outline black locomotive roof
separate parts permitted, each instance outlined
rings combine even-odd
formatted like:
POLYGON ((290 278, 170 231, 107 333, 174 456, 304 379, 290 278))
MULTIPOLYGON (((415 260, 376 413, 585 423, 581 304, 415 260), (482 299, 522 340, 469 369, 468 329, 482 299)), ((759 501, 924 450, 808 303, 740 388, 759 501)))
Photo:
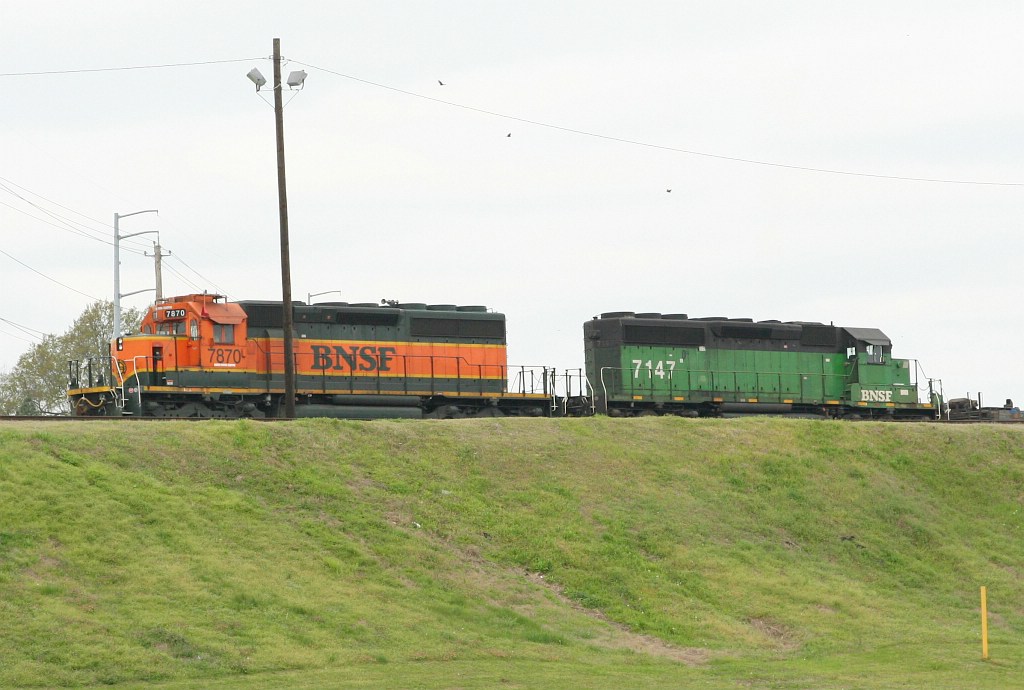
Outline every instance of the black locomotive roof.
POLYGON ((878 329, 870 328, 845 328, 844 330, 855 340, 885 347, 891 347, 891 341, 883 332, 878 329))
POLYGON ((629 340, 640 339, 654 344, 678 339, 679 335, 669 335, 669 331, 680 333, 687 331, 692 339, 697 337, 694 329, 704 330, 718 338, 745 340, 799 340, 803 345, 832 348, 844 343, 860 342, 890 348, 892 342, 881 330, 874 328, 839 327, 821 322, 768 320, 756 321, 750 318, 704 317, 690 317, 686 314, 662 314, 650 312, 631 312, 621 311, 604 313, 588 322, 588 331, 593 333, 602 321, 622 327, 622 337, 629 340))
MULTIPOLYGON (((358 325, 394 326, 405 316, 417 322, 426 319, 436 320, 481 321, 504 321, 504 314, 489 311, 486 306, 388 302, 380 303, 363 303, 329 302, 308 305, 300 301, 293 301, 295 323, 330 323, 358 325)), ((247 315, 250 328, 281 328, 283 322, 282 301, 244 300, 238 302, 247 315)))

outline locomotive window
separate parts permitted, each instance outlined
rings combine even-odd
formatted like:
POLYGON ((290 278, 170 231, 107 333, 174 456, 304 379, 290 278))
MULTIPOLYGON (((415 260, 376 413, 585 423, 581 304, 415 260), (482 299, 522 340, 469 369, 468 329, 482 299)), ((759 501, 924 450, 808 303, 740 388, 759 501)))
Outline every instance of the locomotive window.
POLYGON ((217 344, 234 344, 235 340, 234 335, 234 324, 214 324, 214 342, 217 344))
POLYGON ((884 363, 882 347, 871 344, 866 344, 867 363, 878 364, 884 363))
POLYGON ((190 340, 199 340, 199 329, 198 322, 193 318, 190 323, 190 340))
POLYGON ((148 325, 144 325, 141 330, 142 333, 147 334, 152 334, 152 327, 148 325))

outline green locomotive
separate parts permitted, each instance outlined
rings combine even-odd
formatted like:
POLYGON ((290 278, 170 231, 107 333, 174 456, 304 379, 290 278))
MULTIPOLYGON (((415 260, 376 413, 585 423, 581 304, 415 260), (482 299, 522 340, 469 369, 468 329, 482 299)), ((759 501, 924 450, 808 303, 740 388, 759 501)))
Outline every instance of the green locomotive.
POLYGON ((779 414, 851 418, 918 419, 935 418, 941 404, 929 388, 927 402, 920 402, 914 361, 891 357, 891 340, 879 329, 842 327, 808 322, 757 321, 719 317, 690 318, 685 314, 608 312, 584 324, 586 371, 593 393, 594 411, 614 416, 669 414, 684 416, 729 416, 743 414, 779 414))

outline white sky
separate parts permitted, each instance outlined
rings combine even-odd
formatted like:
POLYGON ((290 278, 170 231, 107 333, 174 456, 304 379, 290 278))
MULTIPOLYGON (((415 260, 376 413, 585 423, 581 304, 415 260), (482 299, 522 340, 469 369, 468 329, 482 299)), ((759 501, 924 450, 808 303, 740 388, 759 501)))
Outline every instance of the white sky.
MULTIPOLYGON (((113 215, 156 207, 161 213, 122 220, 121 234, 156 229, 173 257, 165 261, 165 294, 223 290, 234 299, 279 299, 281 287, 273 110, 244 76, 253 66, 272 78, 272 38, 280 37, 288 70, 306 69, 307 85, 284 109, 294 297, 340 289, 323 300, 483 304, 507 314, 511 363, 582 367, 582 322, 601 312, 624 310, 822 322, 883 329, 894 342, 894 355, 920 360, 928 375, 943 379, 948 398, 983 391, 987 405, 1024 395, 1018 345, 1024 338, 1019 294, 1024 202, 1024 87, 1017 73, 1024 59, 1024 4, 1017 2, 642 2, 567 1, 353 2, 98 2, 0 0, 0 176, 8 187, 59 217, 54 219, 0 187, 0 269, 0 317, 43 332, 63 332, 91 300, 32 272, 10 257, 92 297, 112 298, 112 246, 69 232, 63 218, 83 223, 86 233, 110 239, 113 215), (888 176, 1008 183, 1003 185, 949 184, 824 173, 732 161, 564 131, 524 120, 675 149, 786 165, 888 176), (173 68, 20 76, 9 74, 234 60, 239 62, 173 68), (500 114, 493 116, 430 98, 500 114)), ((152 259, 123 252, 121 292, 152 287, 152 259)), ((0 370, 11 368, 29 344, 12 324, 0 321, 0 370)), ((146 307, 152 292, 124 299, 125 306, 146 307)))

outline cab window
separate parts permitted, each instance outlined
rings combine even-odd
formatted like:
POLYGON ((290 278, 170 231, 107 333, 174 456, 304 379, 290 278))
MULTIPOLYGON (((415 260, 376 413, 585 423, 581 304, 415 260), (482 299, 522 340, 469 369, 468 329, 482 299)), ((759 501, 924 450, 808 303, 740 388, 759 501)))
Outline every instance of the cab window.
POLYGON ((234 333, 234 324, 214 324, 214 342, 217 344, 234 344, 235 340, 234 333))
POLYGON ((867 362, 873 364, 879 364, 883 363, 883 352, 881 346, 870 344, 866 344, 867 362))
POLYGON ((199 340, 199 327, 198 323, 194 318, 190 322, 190 336, 189 336, 191 340, 199 340))

